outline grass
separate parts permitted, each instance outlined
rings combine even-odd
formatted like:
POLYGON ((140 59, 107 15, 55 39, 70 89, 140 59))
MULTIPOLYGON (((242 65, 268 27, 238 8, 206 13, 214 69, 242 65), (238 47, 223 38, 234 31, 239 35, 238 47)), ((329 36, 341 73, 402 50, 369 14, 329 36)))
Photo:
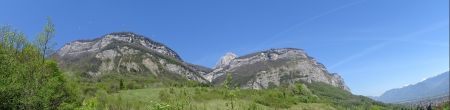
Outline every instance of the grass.
POLYGON ((192 83, 184 81, 163 80, 168 82, 161 82, 149 77, 143 78, 127 76, 128 80, 120 77, 111 77, 105 76, 101 81, 94 83, 80 83, 84 98, 82 105, 79 109, 84 109, 88 110, 92 109, 125 110, 340 110, 344 109, 361 110, 400 109, 396 106, 381 103, 372 100, 366 97, 353 95, 349 92, 327 84, 321 83, 305 83, 299 82, 293 85, 285 85, 261 90, 233 88, 232 86, 211 86, 192 83), (125 85, 136 85, 129 87, 125 85))
MULTIPOLYGON (((145 109, 156 109, 158 104, 168 105, 169 106, 168 110, 171 109, 196 110, 229 110, 230 107, 226 105, 229 101, 221 95, 217 95, 222 91, 209 88, 204 88, 200 94, 195 92, 203 88, 193 87, 186 87, 184 88, 153 88, 130 90, 124 90, 117 92, 119 93, 108 94, 105 103, 103 107, 109 109, 132 109, 136 110, 145 109), (168 97, 173 98, 166 101, 161 97, 160 92, 168 92, 170 93, 170 89, 172 89, 178 93, 169 94, 176 97, 168 97), (182 94, 181 91, 187 91, 186 95, 191 96, 188 103, 183 104, 177 103, 181 101, 185 99, 178 99, 184 96, 176 96, 182 94), (178 108, 182 106, 182 108, 178 108)), ((330 105, 318 103, 298 103, 297 105, 287 108, 280 108, 263 105, 258 103, 254 101, 251 97, 240 96, 236 101, 235 110, 272 110, 276 109, 283 110, 335 110, 330 105)), ((240 95, 249 93, 249 91, 243 91, 240 95)))

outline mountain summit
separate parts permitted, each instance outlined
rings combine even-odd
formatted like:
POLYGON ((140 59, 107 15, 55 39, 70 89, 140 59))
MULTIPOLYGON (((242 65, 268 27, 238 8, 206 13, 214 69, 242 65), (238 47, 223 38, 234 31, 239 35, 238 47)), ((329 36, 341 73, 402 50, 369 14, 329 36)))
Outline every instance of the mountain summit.
POLYGON ((178 78, 198 81, 201 82, 208 82, 200 75, 202 72, 194 66, 183 61, 176 52, 163 44, 152 40, 140 35, 129 32, 118 32, 114 33, 111 33, 99 38, 91 40, 80 40, 69 43, 60 48, 54 56, 64 70, 83 74, 84 76, 96 78, 115 73, 129 75, 153 75, 157 77, 166 77, 170 79, 178 78))
POLYGON ((104 36, 103 37, 92 40, 78 40, 65 45, 56 53, 60 56, 71 55, 77 55, 81 53, 84 53, 88 51, 96 51, 106 47, 107 46, 109 46, 109 44, 113 44, 119 42, 126 43, 139 46, 145 47, 145 48, 161 54, 176 58, 176 59, 181 60, 181 59, 177 53, 169 48, 163 44, 149 39, 141 35, 138 35, 134 33, 128 32, 114 32, 116 33, 111 33, 104 36))
POLYGON ((233 78, 232 82, 243 88, 261 89, 270 87, 271 86, 277 86, 285 84, 292 84, 301 81, 310 83, 313 82, 322 82, 349 91, 349 88, 345 84, 343 79, 337 73, 330 73, 326 70, 325 66, 318 62, 313 58, 308 56, 303 50, 292 48, 281 48, 277 49, 272 49, 254 53, 238 57, 234 54, 228 53, 219 60, 218 66, 210 73, 205 76, 205 78, 215 84, 221 84, 225 79, 226 74, 231 74, 233 78))
POLYGON ((236 58, 237 58, 237 55, 231 52, 227 52, 229 53, 226 53, 226 55, 222 57, 221 58, 217 63, 215 67, 216 68, 221 68, 225 66, 229 65, 230 62, 236 58))

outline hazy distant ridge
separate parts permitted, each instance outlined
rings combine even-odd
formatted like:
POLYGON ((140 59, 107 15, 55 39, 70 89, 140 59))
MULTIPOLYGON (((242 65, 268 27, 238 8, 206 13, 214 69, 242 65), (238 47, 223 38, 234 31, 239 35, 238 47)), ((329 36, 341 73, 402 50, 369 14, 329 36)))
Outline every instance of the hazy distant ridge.
POLYGON ((380 96, 378 97, 371 97, 373 98, 380 101, 390 103, 396 103, 408 101, 426 99, 432 97, 449 95, 449 72, 446 72, 441 74, 434 77, 429 78, 423 81, 413 85, 406 86, 401 88, 393 89, 387 91, 380 96))

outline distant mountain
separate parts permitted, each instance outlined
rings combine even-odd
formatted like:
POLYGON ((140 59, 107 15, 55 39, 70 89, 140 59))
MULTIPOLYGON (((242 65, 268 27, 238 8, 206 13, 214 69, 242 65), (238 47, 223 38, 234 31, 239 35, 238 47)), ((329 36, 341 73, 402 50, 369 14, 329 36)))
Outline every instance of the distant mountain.
POLYGON ((159 78, 163 78, 175 80, 184 79, 207 83, 207 81, 203 78, 201 74, 205 74, 209 69, 184 62, 177 53, 162 43, 156 42, 143 36, 128 32, 117 32, 108 34, 96 39, 90 40, 80 40, 69 43, 65 45, 60 49, 57 52, 53 57, 57 60, 61 68, 66 71, 83 74, 83 76, 93 78, 98 78, 112 74, 117 74, 127 76, 133 75, 142 76, 148 76, 152 75, 159 78))
POLYGON ((307 55, 303 50, 292 48, 282 48, 278 49, 272 49, 254 53, 238 57, 236 54, 228 53, 219 60, 213 71, 205 76, 203 76, 214 84, 222 84, 228 73, 232 75, 233 83, 238 86, 244 88, 261 89, 268 88, 271 86, 288 85, 297 82, 319 82, 331 85, 349 91, 349 88, 345 84, 343 79, 337 73, 329 73, 323 65, 307 55))
POLYGON ((400 88, 389 90, 384 93, 380 96, 378 97, 373 98, 375 99, 383 102, 390 103, 399 103, 416 100, 419 101, 423 99, 429 99, 435 97, 449 96, 449 72, 446 72, 441 74, 434 77, 429 78, 423 81, 416 84, 400 88))

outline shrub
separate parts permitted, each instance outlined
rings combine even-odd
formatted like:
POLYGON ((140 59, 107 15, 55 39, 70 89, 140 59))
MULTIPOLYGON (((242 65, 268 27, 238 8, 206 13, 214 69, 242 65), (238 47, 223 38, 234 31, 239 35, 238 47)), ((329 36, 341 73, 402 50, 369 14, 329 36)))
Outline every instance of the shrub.
POLYGON ((0 109, 56 109, 63 103, 75 103, 76 99, 75 93, 72 89, 77 89, 73 87, 68 87, 66 79, 64 78, 64 74, 59 70, 55 61, 46 60, 42 63, 41 55, 37 49, 31 45, 26 45, 21 51, 16 53, 4 48, 0 48, 0 70, 0 76, 2 79, 0 85, 0 104, 0 109))

